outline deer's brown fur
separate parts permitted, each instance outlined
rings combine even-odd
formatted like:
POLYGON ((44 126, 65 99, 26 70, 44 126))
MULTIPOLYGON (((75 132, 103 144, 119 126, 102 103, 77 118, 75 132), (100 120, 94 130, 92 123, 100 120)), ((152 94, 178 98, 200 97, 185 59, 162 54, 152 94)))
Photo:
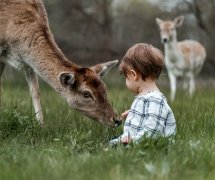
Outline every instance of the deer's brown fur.
POLYGON ((21 70, 25 72, 32 97, 35 109, 37 119, 43 124, 43 117, 40 102, 37 74, 48 83, 60 94, 65 98, 71 107, 76 109, 88 116, 101 122, 106 125, 113 126, 116 116, 106 97, 106 87, 100 78, 111 68, 117 63, 117 61, 113 61, 86 68, 81 67, 69 61, 55 43, 52 32, 50 30, 47 15, 43 4, 41 0, 0 0, 0 63, 1 70, 0 74, 3 72, 5 64, 8 64, 19 70, 21 70))

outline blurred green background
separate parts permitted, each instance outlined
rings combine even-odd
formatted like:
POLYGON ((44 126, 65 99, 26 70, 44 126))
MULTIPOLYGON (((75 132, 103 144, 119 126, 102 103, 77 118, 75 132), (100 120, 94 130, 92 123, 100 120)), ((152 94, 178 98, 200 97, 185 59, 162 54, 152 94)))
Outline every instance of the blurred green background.
MULTIPOLYGON (((189 38, 197 40, 204 44, 208 54, 206 62, 202 72, 198 77, 197 84, 197 91, 191 99, 187 93, 183 92, 179 81, 176 101, 170 104, 176 117, 178 131, 176 137, 171 140, 163 138, 154 140, 145 139, 139 144, 129 149, 119 145, 116 149, 108 148, 107 142, 122 132, 122 127, 115 129, 104 127, 70 108, 64 100, 53 91, 45 82, 40 79, 42 109, 44 113, 46 128, 41 128, 36 121, 29 90, 23 74, 10 68, 3 74, 3 86, 2 105, 0 109, 0 180, 38 180, 42 179, 63 180, 79 179, 98 180, 144 180, 157 179, 161 180, 184 179, 210 179, 215 179, 215 100, 214 96, 215 86, 214 77, 215 69, 215 53, 214 49, 215 41, 214 29, 215 25, 215 0, 76 0, 44 0, 48 14, 52 31, 59 46, 70 60, 84 66, 115 59, 121 59, 129 47, 138 42, 144 42, 153 44, 163 50, 158 28, 155 22, 155 17, 166 19, 172 19, 176 16, 183 14, 185 18, 184 25, 178 29, 178 40, 189 38)), ((126 89, 124 79, 118 72, 116 67, 104 78, 107 88, 108 99, 119 114, 129 107, 135 96, 126 89)), ((169 83, 166 71, 161 74, 158 84, 165 96, 169 99, 169 83)))
POLYGON ((215 53, 214 49, 215 45, 215 36, 214 32, 215 24, 215 0, 46 0, 44 1, 48 14, 51 28, 59 45, 67 56, 74 62, 85 65, 122 58, 129 47, 138 42, 144 42, 152 44, 163 50, 163 46, 160 42, 159 30, 155 21, 156 16, 162 19, 172 19, 179 15, 184 15, 185 19, 184 24, 178 30, 178 40, 189 39, 193 39, 199 41, 206 47, 208 55, 202 74, 206 76, 213 76, 215 72, 215 53))

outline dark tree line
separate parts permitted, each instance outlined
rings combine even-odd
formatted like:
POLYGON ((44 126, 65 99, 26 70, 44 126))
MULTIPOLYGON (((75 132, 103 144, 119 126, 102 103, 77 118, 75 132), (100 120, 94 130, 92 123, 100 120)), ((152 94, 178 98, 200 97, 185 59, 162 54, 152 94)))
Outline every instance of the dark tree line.
POLYGON ((178 4, 171 12, 162 10, 159 7, 162 2, 156 5, 152 5, 148 1, 130 0, 121 1, 121 4, 115 5, 114 0, 46 0, 45 3, 48 13, 52 30, 59 45, 70 59, 83 64, 92 64, 117 58, 121 58, 129 47, 135 43, 140 42, 145 42, 150 43, 163 49, 160 39, 158 28, 155 22, 155 18, 158 17, 165 19, 173 19, 175 16, 183 14, 185 15, 185 22, 182 28, 178 29, 178 38, 179 40, 188 38, 195 39, 201 42, 206 46, 208 54, 207 61, 204 70, 205 74, 208 73, 213 74, 215 67, 215 53, 214 49, 215 45, 215 36, 214 32, 215 26, 215 0, 177 0, 178 4))

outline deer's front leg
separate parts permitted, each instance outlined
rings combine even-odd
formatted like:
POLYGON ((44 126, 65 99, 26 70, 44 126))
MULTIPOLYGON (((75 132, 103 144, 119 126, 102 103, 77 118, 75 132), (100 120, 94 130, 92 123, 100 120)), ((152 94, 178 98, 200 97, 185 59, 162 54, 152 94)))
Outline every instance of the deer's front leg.
POLYGON ((1 62, 0 63, 0 105, 2 105, 2 75, 5 68, 5 63, 1 62))
POLYGON ((193 73, 189 73, 188 75, 189 79, 189 95, 192 96, 195 90, 195 83, 194 74, 193 73))
POLYGON ((189 80, 187 76, 188 75, 184 75, 183 80, 183 90, 187 90, 189 86, 189 80))
POLYGON ((176 92, 176 76, 172 73, 168 73, 170 82, 170 87, 171 91, 170 92, 170 100, 173 101, 174 101, 176 92))
POLYGON ((29 88, 33 103, 36 115, 37 120, 40 122, 41 126, 44 126, 44 122, 43 115, 41 107, 40 99, 39 86, 38 78, 36 74, 33 69, 30 69, 30 68, 26 70, 25 73, 29 88))

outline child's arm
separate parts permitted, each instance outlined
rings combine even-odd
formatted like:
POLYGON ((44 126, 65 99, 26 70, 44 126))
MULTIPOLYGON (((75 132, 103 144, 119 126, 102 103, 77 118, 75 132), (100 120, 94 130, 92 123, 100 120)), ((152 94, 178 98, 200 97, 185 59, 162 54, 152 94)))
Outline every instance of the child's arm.
POLYGON ((121 138, 121 143, 123 144, 127 144, 132 142, 132 138, 131 140, 130 136, 126 136, 121 138))
POLYGON ((154 137, 152 136, 161 134, 160 132, 163 128, 163 127, 159 121, 158 118, 152 117, 154 116, 149 116, 145 122, 144 126, 138 131, 135 135, 127 136, 122 137, 120 142, 124 144, 127 144, 133 142, 138 142, 138 140, 139 140, 145 135, 147 137, 154 137))
POLYGON ((131 138, 133 142, 137 141, 144 136, 149 137, 157 136, 158 135, 162 135, 161 131, 162 132, 164 128, 162 121, 161 123, 159 119, 160 118, 152 117, 154 116, 149 116, 146 120, 144 124, 143 129, 139 131, 136 135, 132 136, 131 138))
POLYGON ((121 119, 126 119, 129 113, 129 110, 127 110, 121 114, 121 119))

